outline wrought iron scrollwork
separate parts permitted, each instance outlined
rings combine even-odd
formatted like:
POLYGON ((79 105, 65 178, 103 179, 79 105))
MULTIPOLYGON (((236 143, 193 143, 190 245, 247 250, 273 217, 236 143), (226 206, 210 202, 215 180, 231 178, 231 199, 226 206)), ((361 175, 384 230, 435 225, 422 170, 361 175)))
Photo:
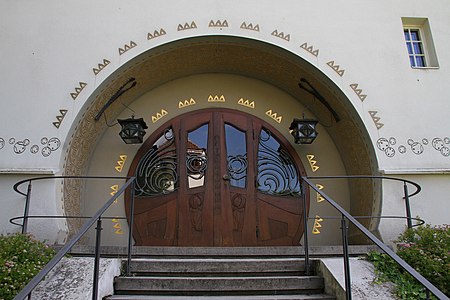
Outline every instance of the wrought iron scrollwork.
POLYGON ((203 178, 207 168, 207 159, 205 151, 201 151, 201 153, 188 153, 186 157, 186 169, 187 167, 188 176, 192 178, 197 180, 203 178))
POLYGON ((178 187, 177 161, 173 130, 168 128, 152 147, 141 159, 136 170, 136 179, 135 192, 136 196, 152 196, 166 194, 174 191, 178 187))
POLYGON ((279 196, 297 196, 301 194, 301 190, 298 173, 294 162, 290 155, 281 147, 279 142, 275 139, 267 129, 263 129, 260 135, 257 168, 258 166, 257 185, 258 191, 267 194, 279 196))
POLYGON ((248 163, 246 155, 238 155, 234 156, 228 156, 227 160, 228 164, 227 168, 228 174, 231 178, 237 181, 246 178, 247 174, 248 163))

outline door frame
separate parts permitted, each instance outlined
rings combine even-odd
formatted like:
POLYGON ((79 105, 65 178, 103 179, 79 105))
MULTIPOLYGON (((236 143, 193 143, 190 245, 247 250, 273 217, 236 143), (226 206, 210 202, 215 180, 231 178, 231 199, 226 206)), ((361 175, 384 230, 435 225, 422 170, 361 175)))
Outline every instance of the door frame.
MULTIPOLYGON (((179 124, 173 128, 175 136, 179 136, 181 130, 179 121, 183 118, 200 113, 215 112, 225 112, 239 115, 256 120, 261 126, 266 128, 270 131, 276 133, 276 136, 281 144, 285 147, 287 152, 294 161, 299 177, 306 176, 307 174, 304 166, 293 146, 280 131, 267 122, 255 115, 235 109, 211 107, 192 111, 179 115, 167 121, 156 129, 151 134, 144 142, 136 153, 128 170, 127 176, 133 176, 140 160, 147 152, 159 136, 161 136, 168 127, 174 124, 179 124)), ((131 188, 128 188, 125 193, 125 211, 128 224, 130 223, 130 208, 131 188)), ((306 198, 306 215, 309 216, 310 200, 310 190, 302 188, 302 192, 306 198)), ((134 223, 133 236, 136 244, 143 244, 135 224, 134 223)), ((303 216, 300 216, 301 220, 299 228, 296 234, 296 239, 300 240, 300 239, 304 232, 303 223, 303 216)), ((180 140, 179 138, 175 138, 175 145, 177 153, 177 157, 182 148, 179 144, 180 140)), ((176 235, 179 232, 178 227, 179 217, 177 214, 176 221, 176 235)), ((181 174, 184 172, 180 172, 180 167, 178 164, 177 169, 177 174, 181 174)), ((257 157, 257 150, 255 150, 254 156, 257 157)), ((177 200, 177 206, 179 207, 178 198, 177 200)), ((215 122, 212 118, 211 122, 215 122)), ((257 173, 255 170, 255 177, 257 173)))

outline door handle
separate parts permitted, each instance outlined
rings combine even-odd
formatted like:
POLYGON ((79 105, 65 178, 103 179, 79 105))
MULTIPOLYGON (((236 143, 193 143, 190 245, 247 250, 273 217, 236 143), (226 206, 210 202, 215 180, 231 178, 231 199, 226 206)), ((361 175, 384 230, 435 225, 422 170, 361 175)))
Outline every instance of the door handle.
POLYGON ((224 175, 223 176, 223 180, 228 181, 232 180, 231 179, 230 175, 226 174, 224 175))

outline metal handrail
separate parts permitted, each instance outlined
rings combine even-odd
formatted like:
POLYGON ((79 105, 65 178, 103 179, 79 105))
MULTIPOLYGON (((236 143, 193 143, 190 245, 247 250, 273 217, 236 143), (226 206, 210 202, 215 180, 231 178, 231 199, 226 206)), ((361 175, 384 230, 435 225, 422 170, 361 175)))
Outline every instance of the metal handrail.
MULTIPOLYGON (((307 177, 303 177, 300 179, 316 192, 322 196, 325 200, 341 213, 342 217, 342 225, 344 245, 344 262, 346 286, 347 299, 351 299, 351 291, 349 265, 347 248, 346 233, 347 229, 346 220, 350 221, 355 226, 375 244, 385 253, 389 256, 406 271, 417 280, 429 291, 440 299, 448 299, 448 297, 444 294, 430 282, 402 259, 392 250, 367 229, 349 213, 336 202, 317 187, 307 177)), ((363 176, 363 178, 372 178, 368 176, 363 176)), ((307 232, 307 228, 305 228, 305 236, 307 232)), ((307 249, 309 245, 305 245, 305 249, 307 249)))
POLYGON ((312 179, 374 179, 389 180, 403 182, 404 195, 406 215, 407 225, 409 229, 417 225, 412 225, 412 217, 409 198, 414 196, 420 193, 421 189, 420 185, 412 181, 395 177, 383 176, 359 175, 339 175, 335 176, 307 176, 307 178, 312 179), (407 184, 413 185, 417 189, 413 193, 409 194, 407 184))
POLYGON ((20 186, 25 183, 29 182, 30 183, 34 181, 37 181, 49 179, 125 179, 129 179, 133 177, 125 176, 71 176, 64 175, 60 176, 47 176, 24 179, 14 184, 13 189, 18 193, 24 196, 27 196, 27 194, 19 190, 19 186, 20 186))
MULTIPOLYGON (((99 232, 101 229, 101 216, 127 188, 135 183, 135 177, 131 177, 101 208, 86 222, 75 236, 60 249, 60 250, 47 264, 16 296, 13 300, 22 300, 26 298, 46 275, 50 272, 91 227, 97 222, 97 242, 99 239, 99 232)), ((61 176, 56 178, 85 178, 87 177, 61 176)), ((98 266, 98 253, 96 253, 96 259, 94 268, 98 266)), ((47 179, 50 177, 43 177, 41 178, 31 179, 33 180, 47 179)), ((32 180, 23 180, 22 182, 27 182, 32 180)), ((128 248, 129 255, 130 253, 130 244, 128 248)), ((29 197, 26 193, 25 195, 29 201, 29 197)), ((95 293, 95 289, 94 287, 93 299, 95 293)), ((94 277, 96 272, 94 269, 94 277)), ((94 278, 94 286, 96 284, 94 278)), ((130 227, 130 234, 131 230, 132 225, 130 227)), ((96 252, 98 250, 96 245, 96 252)), ((18 186, 16 183, 15 188, 18 186)))
MULTIPOLYGON (((353 216, 356 220, 360 219, 407 219, 407 217, 401 216, 353 216)), ((412 226, 414 227, 420 226, 424 224, 425 224, 425 220, 416 217, 411 219, 417 222, 417 223, 412 226)), ((336 216, 322 216, 321 214, 320 218, 326 220, 341 220, 342 217, 336 216)), ((318 219, 315 217, 308 217, 308 220, 313 220, 318 219)))
MULTIPOLYGON (((378 217, 366 216, 352 216, 344 209, 322 191, 313 184, 309 179, 386 179, 404 182, 405 201, 407 202, 407 213, 408 227, 412 227, 411 220, 417 220, 423 223, 425 221, 415 218, 411 218, 409 208, 409 197, 416 195, 420 192, 421 188, 417 183, 408 180, 392 177, 359 175, 353 176, 319 176, 301 177, 301 180, 305 182, 342 214, 341 221, 343 231, 344 249, 344 258, 347 293, 350 293, 349 265, 348 258, 346 224, 347 219, 352 223, 373 242, 402 267, 435 295, 441 299, 449 299, 421 275, 412 268, 355 219, 364 218, 406 218, 395 216, 382 216, 378 217), (416 187, 416 191, 411 194, 408 194, 407 183, 416 187)), ((14 190, 20 194, 26 197, 26 205, 24 216, 12 218, 9 222, 24 227, 28 218, 87 218, 89 217, 65 216, 28 216, 28 210, 31 192, 31 181, 50 179, 126 179, 128 180, 115 195, 108 200, 105 204, 94 216, 89 219, 74 238, 63 246, 57 254, 30 282, 14 299, 21 300, 31 293, 31 292, 48 273, 70 250, 81 238, 94 223, 98 222, 97 231, 97 242, 99 244, 101 227, 101 219, 106 219, 110 217, 100 217, 109 207, 125 190, 130 185, 134 183, 136 177, 72 176, 55 176, 51 177, 39 177, 20 181, 14 185, 14 190), (19 189, 21 185, 28 182, 28 190, 26 194, 19 189), (12 222, 18 219, 24 219, 23 225, 12 222)), ((308 272, 308 261, 307 220, 311 218, 305 217, 305 235, 304 233, 306 267, 308 272)), ((128 254, 128 262, 131 260, 131 236, 132 225, 130 227, 128 254)), ((129 224, 133 224, 133 215, 134 201, 131 201, 130 213, 131 219, 129 224)), ((96 247, 96 256, 95 267, 98 267, 99 256, 97 243, 96 247)), ((127 273, 129 274, 130 263, 128 263, 127 269, 127 273)), ((96 282, 94 277, 94 292, 96 282)), ((132 199, 134 190, 132 187, 132 199)))
POLYGON ((124 179, 128 180, 132 177, 116 176, 70 176, 64 175, 62 176, 46 176, 42 177, 30 178, 17 182, 13 187, 14 191, 26 197, 24 211, 24 216, 22 225, 22 234, 25 234, 27 232, 28 220, 29 211, 32 185, 31 183, 35 181, 45 180, 50 179, 104 179, 124 179), (27 191, 26 193, 21 191, 19 188, 22 184, 27 183, 28 181, 27 191))
MULTIPOLYGON (((93 217, 91 216, 75 216, 55 215, 30 215, 26 217, 29 219, 89 219, 93 217)), ((14 222, 14 221, 22 219, 26 218, 24 217, 26 216, 22 216, 18 217, 10 218, 9 222, 14 225, 21 226, 22 226, 22 224, 14 222)), ((125 220, 128 218, 124 217, 118 217, 114 216, 104 217, 103 215, 102 219, 110 219, 125 220)))

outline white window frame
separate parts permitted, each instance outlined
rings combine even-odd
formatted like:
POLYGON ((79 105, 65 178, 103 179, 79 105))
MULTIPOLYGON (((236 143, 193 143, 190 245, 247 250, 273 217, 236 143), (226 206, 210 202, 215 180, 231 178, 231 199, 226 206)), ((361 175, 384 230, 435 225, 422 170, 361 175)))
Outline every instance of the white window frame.
POLYGON ((412 68, 427 68, 429 65, 429 60, 426 42, 424 39, 424 35, 423 31, 420 27, 408 26, 404 26, 403 29, 408 32, 410 36, 410 40, 408 42, 405 37, 405 42, 406 44, 410 43, 411 44, 412 52, 414 52, 410 54, 408 50, 408 57, 412 57, 414 58, 414 62, 415 66, 411 65, 412 68), (415 53, 414 47, 413 44, 415 42, 421 43, 421 47, 422 53, 415 53), (411 31, 417 31, 418 33, 418 40, 412 40, 411 35, 411 31), (424 62, 422 66, 417 66, 417 62, 416 58, 419 57, 423 57, 424 62))
MULTIPOLYGON (((404 17, 406 18, 402 18, 403 30, 403 38, 405 46, 407 42, 404 36, 404 30, 416 30, 419 32, 419 36, 422 47, 423 55, 425 62, 425 66, 412 66, 410 60, 410 53, 406 47, 408 62, 411 68, 416 69, 434 69, 439 68, 437 57, 431 33, 429 22, 427 18, 409 18, 404 17)), ((414 54, 414 60, 418 56, 422 56, 414 54)))

